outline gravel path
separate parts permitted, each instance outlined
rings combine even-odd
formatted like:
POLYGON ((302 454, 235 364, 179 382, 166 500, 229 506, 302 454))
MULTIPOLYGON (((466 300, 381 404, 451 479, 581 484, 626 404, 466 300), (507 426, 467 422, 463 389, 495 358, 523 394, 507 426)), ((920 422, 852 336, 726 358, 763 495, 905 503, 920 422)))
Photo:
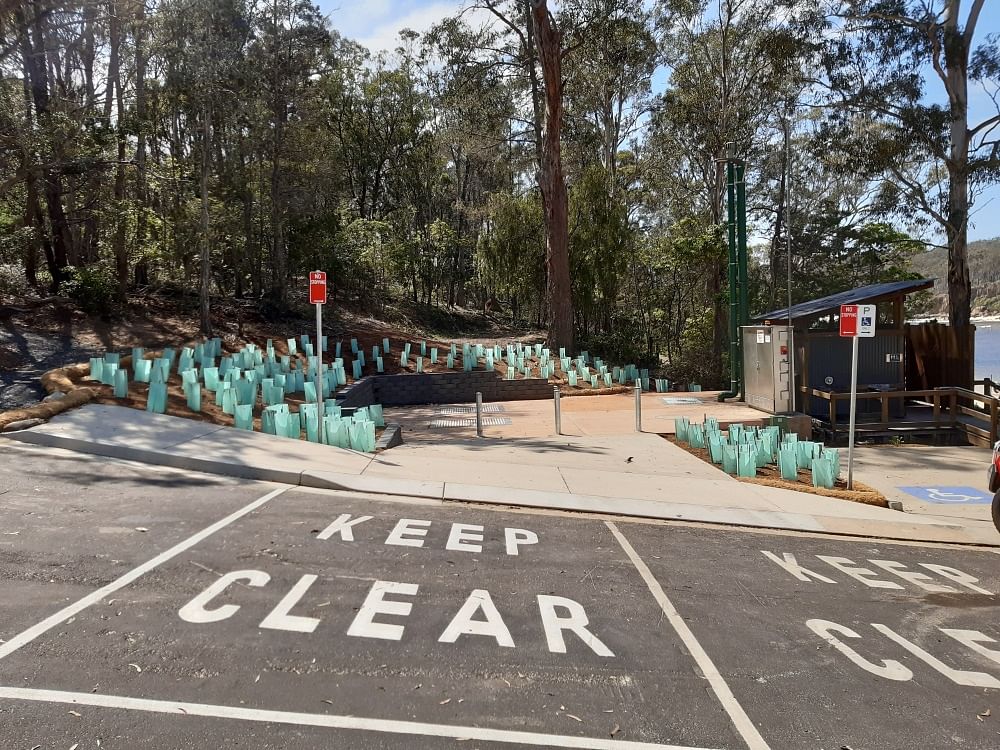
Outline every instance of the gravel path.
POLYGON ((69 335, 61 334, 43 334, 22 330, 6 321, 0 321, 0 348, 21 362, 21 366, 14 369, 0 369, 0 411, 35 404, 47 395, 39 380, 41 375, 52 368, 80 362, 104 353, 96 349, 82 346, 69 335))

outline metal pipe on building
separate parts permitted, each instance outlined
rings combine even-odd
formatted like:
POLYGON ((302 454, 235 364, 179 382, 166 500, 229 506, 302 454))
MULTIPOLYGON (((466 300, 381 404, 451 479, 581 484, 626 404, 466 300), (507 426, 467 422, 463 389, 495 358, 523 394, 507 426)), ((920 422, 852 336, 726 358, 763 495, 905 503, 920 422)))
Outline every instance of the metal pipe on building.
POLYGON ((730 389, 718 395, 719 402, 736 397, 742 393, 741 374, 742 366, 740 340, 739 272, 737 237, 737 225, 735 147, 735 143, 728 143, 726 165, 727 187, 727 220, 728 242, 729 346, 730 389))

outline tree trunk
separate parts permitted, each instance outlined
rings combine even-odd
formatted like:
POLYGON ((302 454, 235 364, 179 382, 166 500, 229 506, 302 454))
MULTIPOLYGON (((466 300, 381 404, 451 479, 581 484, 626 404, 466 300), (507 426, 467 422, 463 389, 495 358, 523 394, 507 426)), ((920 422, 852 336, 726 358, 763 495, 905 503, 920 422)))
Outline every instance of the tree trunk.
POLYGON ((272 301, 278 304, 285 304, 287 292, 286 278, 287 274, 286 261, 286 250, 284 242, 281 190, 280 157, 280 141, 282 137, 283 123, 277 122, 274 136, 275 140, 272 157, 270 184, 271 210, 271 230, 272 234, 271 253, 272 278, 271 293, 272 301))
MULTIPOLYGON (((14 13, 19 31, 25 75, 29 83, 37 121, 43 131, 47 128, 49 119, 49 99, 48 60, 43 24, 43 16, 35 0, 29 0, 24 5, 16 4, 14 13), (26 12, 31 14, 30 27, 26 12)), ((52 146, 44 146, 42 175, 44 195, 50 223, 53 260, 51 267, 53 291, 57 291, 65 276, 72 239, 62 201, 62 179, 52 146)))
POLYGON ((115 232, 113 244, 117 282, 121 298, 125 300, 129 279, 129 270, 128 253, 126 244, 127 210, 125 203, 125 191, 126 187, 125 168, 126 146, 124 98, 122 88, 122 78, 118 62, 121 37, 121 23, 115 7, 111 19, 111 36, 112 54, 114 61, 114 79, 116 94, 116 111, 117 161, 114 188, 115 222, 115 232))
POLYGON ((212 326, 210 314, 210 283, 211 273, 209 207, 209 172, 211 160, 211 108, 206 98, 203 108, 203 125, 200 186, 201 206, 202 239, 201 248, 201 268, 199 292, 200 324, 202 333, 208 336, 212 336, 212 326))
POLYGON ((547 289, 549 320, 548 344, 554 350, 564 346, 568 352, 573 352, 574 322, 568 252, 568 197, 562 165, 560 136, 563 107, 562 97, 561 36, 547 7, 547 0, 532 0, 533 23, 535 39, 542 70, 545 93, 545 112, 539 180, 542 195, 545 220, 547 289))
POLYGON ((949 323, 958 336, 963 334, 971 320, 971 284, 968 266, 969 160, 970 136, 968 122, 968 66, 971 35, 962 33, 957 26, 959 0, 951 0, 948 5, 948 15, 944 27, 944 54, 950 109, 950 157, 948 161, 949 179, 948 207, 946 231, 949 251, 948 278, 949 304, 949 323))
POLYGON ((135 246, 141 254, 145 244, 147 225, 146 212, 148 201, 146 166, 146 131, 147 125, 146 120, 147 112, 145 78, 146 74, 146 33, 145 0, 140 0, 136 5, 136 14, 134 31, 135 45, 135 100, 137 127, 137 140, 135 156, 136 164, 136 181, 135 192, 137 204, 137 213, 135 246))

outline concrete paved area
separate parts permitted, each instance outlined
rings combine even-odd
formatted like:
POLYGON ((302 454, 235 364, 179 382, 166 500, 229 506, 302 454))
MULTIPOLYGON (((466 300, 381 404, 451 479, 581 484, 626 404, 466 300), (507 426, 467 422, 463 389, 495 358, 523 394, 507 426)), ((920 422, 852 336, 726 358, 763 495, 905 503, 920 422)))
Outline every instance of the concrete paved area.
POLYGON ((991 449, 972 446, 925 446, 911 445, 895 446, 884 445, 859 448, 856 454, 855 476, 861 481, 881 491, 887 498, 899 500, 908 513, 937 517, 949 522, 958 522, 970 527, 992 529, 990 504, 924 502, 900 488, 917 486, 930 487, 969 487, 988 495, 986 472, 992 457, 991 449))
MULTIPOLYGON (((755 423, 769 416, 742 403, 718 403, 717 392, 668 393, 648 392, 641 396, 643 429, 651 433, 670 434, 674 433, 674 421, 679 417, 686 417, 694 421, 702 421, 706 415, 718 418, 721 423, 738 422, 755 423), (693 400, 697 403, 666 404, 663 399, 688 401, 693 400)), ((635 424, 634 393, 602 396, 574 396, 561 398, 561 435, 578 437, 634 434, 635 424)), ((488 425, 484 432, 487 437, 508 438, 549 437, 555 436, 554 405, 551 400, 497 402, 504 411, 487 416, 502 416, 510 419, 510 425, 488 425)), ((433 421, 452 415, 443 413, 448 405, 385 407, 386 420, 403 424, 405 440, 412 443, 432 442, 438 439, 448 440, 454 434, 470 434, 469 428, 431 427, 433 421)))
POLYGON ((0 734, 9 748, 324 748, 565 747, 610 748, 994 748, 1000 735, 999 556, 988 550, 601 518, 287 488, 9 444, 0 479, 0 734))
POLYGON ((609 513, 618 515, 946 542, 1000 545, 1000 536, 991 525, 917 513, 905 513, 825 497, 739 482, 653 434, 635 432, 613 436, 560 436, 529 438, 474 437, 455 431, 448 436, 404 445, 375 456, 215 426, 113 406, 87 405, 29 430, 9 434, 11 439, 191 470, 326 489, 541 508, 609 513))

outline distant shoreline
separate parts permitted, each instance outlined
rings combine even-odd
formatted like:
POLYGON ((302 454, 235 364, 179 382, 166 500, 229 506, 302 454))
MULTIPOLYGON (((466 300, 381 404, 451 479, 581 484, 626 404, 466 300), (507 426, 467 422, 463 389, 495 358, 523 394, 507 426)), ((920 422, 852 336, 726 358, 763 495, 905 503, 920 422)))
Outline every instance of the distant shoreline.
MULTIPOLYGON (((919 324, 929 322, 947 322, 947 316, 941 316, 939 317, 923 317, 911 319, 906 321, 907 324, 919 324)), ((970 319, 971 324, 988 323, 1000 323, 1000 317, 974 317, 970 319)))

